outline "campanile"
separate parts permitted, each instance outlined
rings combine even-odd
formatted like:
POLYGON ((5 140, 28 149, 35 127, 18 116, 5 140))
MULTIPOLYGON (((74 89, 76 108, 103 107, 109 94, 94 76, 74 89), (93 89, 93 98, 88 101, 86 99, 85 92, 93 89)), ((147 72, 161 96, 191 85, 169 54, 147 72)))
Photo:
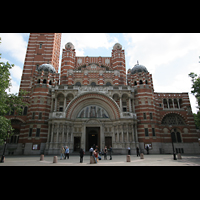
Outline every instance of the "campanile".
POLYGON ((28 91, 30 91, 31 85, 31 79, 36 69, 41 65, 47 63, 52 64, 58 74, 59 64, 60 47, 61 43, 61 33, 30 33, 27 50, 24 65, 22 76, 21 80, 20 89, 28 91))

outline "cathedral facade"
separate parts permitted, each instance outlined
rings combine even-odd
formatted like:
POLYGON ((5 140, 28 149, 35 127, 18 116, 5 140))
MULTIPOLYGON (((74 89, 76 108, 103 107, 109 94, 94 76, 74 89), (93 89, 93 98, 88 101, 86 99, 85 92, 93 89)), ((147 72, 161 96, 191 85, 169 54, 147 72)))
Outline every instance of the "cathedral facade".
POLYGON ((61 146, 68 146, 71 152, 77 152, 82 148, 87 152, 93 144, 97 144, 100 150, 107 146, 112 146, 114 154, 123 154, 127 153, 127 148, 131 147, 131 153, 135 154, 137 145, 142 152, 148 144, 151 153, 172 153, 172 142, 177 153, 200 153, 198 139, 188 93, 155 93, 154 89, 152 76, 145 66, 138 63, 126 72, 125 53, 121 44, 117 43, 114 45, 110 57, 78 57, 73 44, 68 42, 62 50, 62 56, 60 73, 58 73, 61 38, 61 33, 30 33, 21 81, 20 90, 25 90, 29 92, 25 98, 29 105, 23 108, 23 112, 19 114, 11 110, 6 117, 11 119, 12 125, 16 132, 7 141, 6 154, 59 154, 61 146))

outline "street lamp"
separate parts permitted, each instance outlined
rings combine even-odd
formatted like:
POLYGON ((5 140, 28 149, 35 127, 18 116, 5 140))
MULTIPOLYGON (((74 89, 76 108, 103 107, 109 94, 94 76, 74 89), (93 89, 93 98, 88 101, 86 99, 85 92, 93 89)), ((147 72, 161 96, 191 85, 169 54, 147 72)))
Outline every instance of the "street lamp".
POLYGON ((9 137, 9 133, 8 131, 8 135, 4 141, 4 148, 3 153, 1 157, 0 163, 4 163, 4 159, 5 157, 4 154, 5 156, 5 152, 7 141, 7 140, 9 137))
POLYGON ((4 157, 6 146, 6 138, 4 141, 4 145, 3 156, 2 154, 0 162, 3 163, 4 163, 4 161, 5 155, 4 157))
MULTIPOLYGON (((171 130, 173 129, 171 129, 170 130, 171 138, 172 143, 172 147, 174 160, 177 160, 175 151, 174 146, 172 135, 172 134, 171 130)), ((172 125, 169 125, 170 128, 172 127, 172 125)), ((174 133, 175 135, 175 130, 174 133)))

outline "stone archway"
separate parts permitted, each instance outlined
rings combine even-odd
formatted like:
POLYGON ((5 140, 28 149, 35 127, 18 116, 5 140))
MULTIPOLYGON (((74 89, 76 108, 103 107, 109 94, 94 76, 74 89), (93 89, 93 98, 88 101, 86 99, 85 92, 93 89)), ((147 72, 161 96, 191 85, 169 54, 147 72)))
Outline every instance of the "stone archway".
POLYGON ((70 102, 66 108, 65 113, 66 111, 66 118, 69 119, 76 119, 77 116, 82 109, 87 106, 94 105, 99 106, 106 110, 106 111, 110 117, 110 119, 111 119, 115 120, 120 118, 120 111, 119 107, 115 101, 111 98, 105 95, 106 94, 92 93, 85 93, 75 98, 70 102))

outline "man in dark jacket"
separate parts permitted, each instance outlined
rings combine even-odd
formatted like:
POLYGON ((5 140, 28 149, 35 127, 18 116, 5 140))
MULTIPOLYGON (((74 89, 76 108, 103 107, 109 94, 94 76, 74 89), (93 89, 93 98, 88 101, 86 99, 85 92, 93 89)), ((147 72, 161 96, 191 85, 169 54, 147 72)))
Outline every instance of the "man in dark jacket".
POLYGON ((82 148, 80 150, 80 163, 84 162, 83 161, 84 152, 82 148))

